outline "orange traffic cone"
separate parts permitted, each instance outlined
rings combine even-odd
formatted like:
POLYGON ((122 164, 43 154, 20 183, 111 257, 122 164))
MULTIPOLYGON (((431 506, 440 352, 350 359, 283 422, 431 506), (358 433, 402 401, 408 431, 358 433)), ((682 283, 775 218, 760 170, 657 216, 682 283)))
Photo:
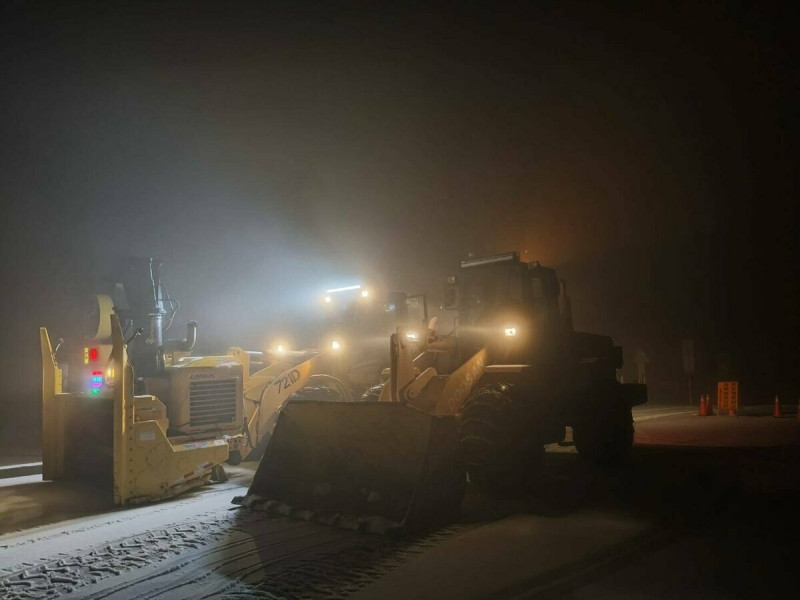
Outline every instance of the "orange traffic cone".
POLYGON ((776 394, 774 401, 774 411, 773 416, 778 418, 782 416, 782 412, 780 402, 778 397, 776 394))
POLYGON ((706 396, 701 394, 699 406, 699 416, 708 416, 706 402, 706 396))

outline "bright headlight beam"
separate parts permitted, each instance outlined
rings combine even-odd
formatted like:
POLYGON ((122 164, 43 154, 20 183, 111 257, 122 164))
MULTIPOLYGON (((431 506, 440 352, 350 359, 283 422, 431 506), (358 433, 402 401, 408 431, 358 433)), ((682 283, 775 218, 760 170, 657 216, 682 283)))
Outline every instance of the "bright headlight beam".
POLYGON ((341 347, 340 342, 337 340, 333 340, 331 343, 331 349, 335 350, 339 350, 341 347))
POLYGON ((509 327, 504 330, 506 336, 510 336, 509 337, 518 335, 517 334, 517 328, 515 327, 509 327))
POLYGON ((416 340, 418 336, 417 335, 416 333, 410 332, 411 333, 407 333, 406 336, 407 338, 412 340, 416 340))
POLYGON ((361 291, 361 296, 366 298, 367 297, 369 296, 369 291, 365 289, 361 291))
POLYGON ((328 295, 324 296, 323 301, 326 303, 330 303, 332 300, 331 296, 326 296, 328 295))
POLYGON ((362 285, 358 284, 356 285, 347 286, 336 288, 329 289, 325 291, 328 294, 340 292, 360 289, 362 285))

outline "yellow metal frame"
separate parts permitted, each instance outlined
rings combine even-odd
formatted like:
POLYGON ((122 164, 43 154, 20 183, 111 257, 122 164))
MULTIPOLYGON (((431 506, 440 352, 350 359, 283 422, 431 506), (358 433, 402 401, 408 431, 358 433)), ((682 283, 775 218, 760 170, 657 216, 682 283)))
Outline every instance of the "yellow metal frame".
POLYGON ((57 479, 63 472, 63 457, 59 451, 64 444, 59 435, 60 429, 57 425, 63 421, 58 410, 63 404, 56 402, 56 398, 62 396, 62 370, 57 366, 48 334, 46 328, 40 327, 40 341, 42 364, 43 418, 42 427, 43 478, 47 480, 57 479))
MULTIPOLYGON (((112 361, 115 366, 115 378, 112 398, 91 398, 98 403, 111 401, 113 405, 113 496, 115 505, 129 505, 163 499, 202 485, 210 479, 213 467, 222 463, 228 458, 229 450, 227 442, 220 438, 188 441, 168 438, 162 403, 154 396, 133 396, 133 370, 128 361, 118 317, 113 314, 110 318, 113 344, 112 361)), ((63 479, 71 476, 69 461, 75 458, 68 455, 70 445, 71 423, 79 422, 85 415, 86 408, 84 395, 62 393, 60 371, 53 356, 49 337, 46 328, 40 328, 40 334, 43 366, 43 479, 63 479)))

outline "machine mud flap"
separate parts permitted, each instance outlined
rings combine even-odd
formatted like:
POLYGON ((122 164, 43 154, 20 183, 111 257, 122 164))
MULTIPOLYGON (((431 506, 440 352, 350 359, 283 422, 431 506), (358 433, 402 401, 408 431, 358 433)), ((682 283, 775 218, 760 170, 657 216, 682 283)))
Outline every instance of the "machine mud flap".
POLYGON ((465 486, 465 471, 459 454, 456 423, 453 417, 428 415, 414 408, 394 403, 333 403, 314 401, 291 401, 281 412, 273 435, 257 470, 247 496, 234 501, 252 508, 369 532, 405 531, 429 529, 451 522, 458 517, 465 486))

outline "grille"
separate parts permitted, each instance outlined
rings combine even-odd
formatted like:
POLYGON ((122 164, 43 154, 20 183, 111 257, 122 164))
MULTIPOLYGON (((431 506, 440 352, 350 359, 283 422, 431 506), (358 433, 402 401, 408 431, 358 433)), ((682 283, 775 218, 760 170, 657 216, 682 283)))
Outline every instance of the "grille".
POLYGON ((190 382, 189 400, 190 418, 190 427, 220 424, 234 423, 236 418, 237 384, 238 379, 228 379, 194 381, 190 382))

